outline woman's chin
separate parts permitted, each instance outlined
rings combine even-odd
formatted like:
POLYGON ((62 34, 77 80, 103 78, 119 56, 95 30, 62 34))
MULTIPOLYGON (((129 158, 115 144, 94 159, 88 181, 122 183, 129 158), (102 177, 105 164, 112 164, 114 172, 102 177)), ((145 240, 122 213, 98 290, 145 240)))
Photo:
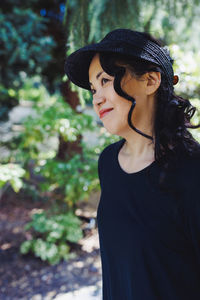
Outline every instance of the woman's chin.
POLYGON ((112 127, 106 126, 104 124, 104 127, 107 131, 108 132, 113 135, 117 135, 120 136, 120 131, 115 128, 110 128, 112 127))

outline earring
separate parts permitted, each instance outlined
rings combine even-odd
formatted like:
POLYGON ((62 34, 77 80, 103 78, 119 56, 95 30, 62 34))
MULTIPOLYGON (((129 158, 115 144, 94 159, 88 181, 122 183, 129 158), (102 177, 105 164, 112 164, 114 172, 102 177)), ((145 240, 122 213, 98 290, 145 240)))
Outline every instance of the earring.
POLYGON ((178 75, 174 75, 173 81, 173 85, 176 85, 178 83, 179 79, 178 75))

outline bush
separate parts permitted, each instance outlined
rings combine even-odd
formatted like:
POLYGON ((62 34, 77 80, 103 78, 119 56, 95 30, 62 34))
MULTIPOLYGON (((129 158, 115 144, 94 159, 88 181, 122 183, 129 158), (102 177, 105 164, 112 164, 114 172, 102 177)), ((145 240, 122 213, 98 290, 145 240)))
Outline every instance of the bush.
POLYGON ((10 164, 0 164, 0 190, 6 183, 10 183, 15 192, 18 192, 22 186, 23 184, 22 179, 21 179, 25 174, 25 170, 18 165, 16 164, 8 163, 10 164))
POLYGON ((47 261, 51 264, 56 264, 62 259, 67 260, 70 258, 76 257, 74 253, 70 253, 70 248, 67 244, 67 242, 71 242, 75 243, 79 241, 83 236, 81 228, 80 229, 81 222, 72 212, 51 216, 47 216, 47 213, 43 212, 41 213, 37 213, 32 216, 32 221, 25 225, 25 229, 28 230, 32 229, 34 235, 39 235, 38 237, 26 241, 21 244, 20 251, 22 254, 26 254, 29 252, 35 253, 35 256, 40 257, 43 261, 47 261))

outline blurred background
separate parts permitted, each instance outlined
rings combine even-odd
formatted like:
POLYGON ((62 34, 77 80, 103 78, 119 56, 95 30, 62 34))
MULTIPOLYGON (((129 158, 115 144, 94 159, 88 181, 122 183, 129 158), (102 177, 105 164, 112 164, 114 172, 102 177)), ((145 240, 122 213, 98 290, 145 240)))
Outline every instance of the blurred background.
MULTIPOLYGON (((149 32, 168 46, 174 61, 174 69, 179 78, 179 82, 175 88, 176 93, 190 100, 198 110, 193 117, 193 125, 200 121, 199 81, 200 75, 200 28, 199 24, 200 2, 196 0, 185 1, 177 0, 111 0, 73 0, 69 1, 53 0, 2 0, 0 6, 0 35, 1 39, 0 56, 0 180, 0 299, 6 300, 13 299, 63 299, 100 300, 102 284, 96 214, 100 193, 97 167, 98 155, 109 144, 119 140, 118 136, 110 135, 103 127, 100 120, 93 111, 90 94, 70 83, 64 73, 64 61, 70 53, 87 44, 99 41, 110 31, 117 28, 127 28, 149 32)), ((194 137, 200 142, 200 130, 190 130, 194 137)))

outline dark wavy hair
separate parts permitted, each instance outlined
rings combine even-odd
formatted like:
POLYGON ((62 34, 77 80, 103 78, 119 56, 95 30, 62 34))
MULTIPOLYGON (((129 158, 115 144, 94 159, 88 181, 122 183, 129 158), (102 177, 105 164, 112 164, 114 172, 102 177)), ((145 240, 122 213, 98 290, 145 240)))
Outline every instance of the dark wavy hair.
MULTIPOLYGON (((196 141, 188 130, 188 128, 196 129, 200 127, 200 124, 196 125, 191 125, 191 120, 197 108, 191 104, 189 100, 175 94, 173 89, 168 85, 166 75, 161 66, 155 64, 142 59, 131 56, 125 56, 119 53, 100 52, 99 55, 101 66, 109 75, 114 76, 114 88, 117 93, 128 100, 132 98, 122 90, 120 83, 126 69, 127 68, 135 78, 139 79, 144 74, 151 71, 160 72, 161 74, 161 83, 157 91, 155 99, 155 113, 154 126, 155 140, 153 140, 155 147, 155 159, 161 167, 161 170, 159 182, 161 187, 166 190, 166 186, 164 186, 166 175, 175 167, 179 157, 188 156, 200 155, 200 144, 196 141)), ((152 41, 162 47, 162 44, 148 33, 140 32, 146 38, 152 41)), ((131 114, 134 107, 132 107, 129 113, 130 118, 131 114)), ((169 54, 168 50, 164 48, 162 48, 169 54)), ((171 57, 171 62, 173 65, 173 59, 171 57)))

